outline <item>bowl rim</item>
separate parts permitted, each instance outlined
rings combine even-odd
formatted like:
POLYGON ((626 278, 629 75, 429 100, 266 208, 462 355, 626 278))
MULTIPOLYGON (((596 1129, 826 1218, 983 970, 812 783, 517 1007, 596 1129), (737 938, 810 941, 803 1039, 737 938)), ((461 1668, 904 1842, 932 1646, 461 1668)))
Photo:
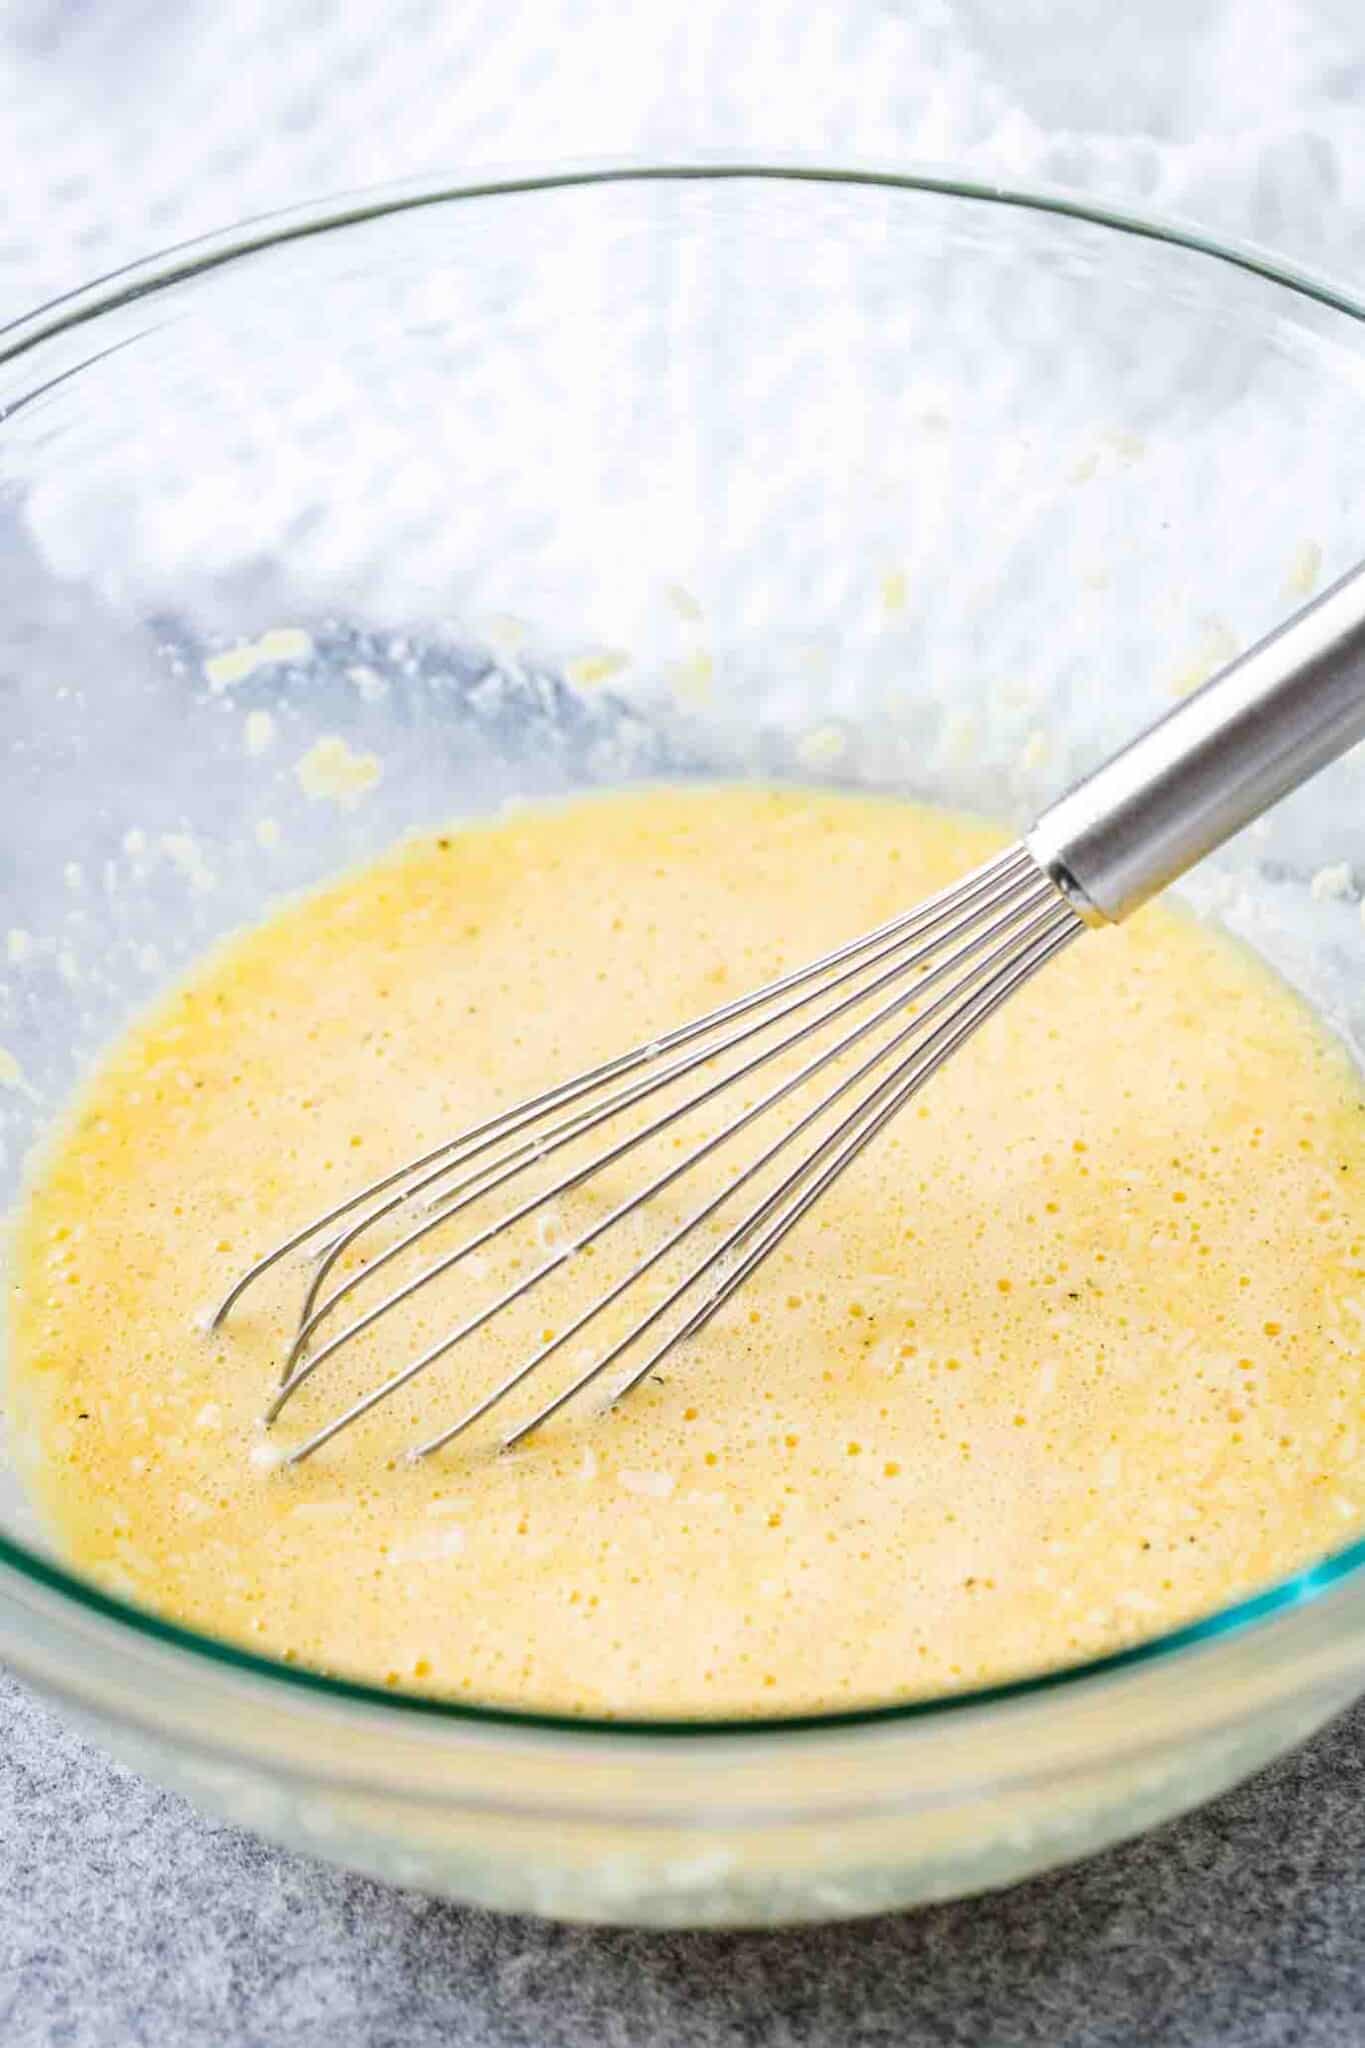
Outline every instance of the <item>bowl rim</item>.
MULTIPOLYGON (((697 152, 659 161, 618 157, 495 169, 465 177, 409 179, 338 194, 257 215, 231 226, 175 244, 64 293, 0 327, 0 369, 51 340, 147 297, 256 254, 335 231, 441 205, 622 184, 740 181, 826 184, 948 198, 1076 221, 1209 258, 1365 325, 1365 299, 1323 274, 1308 271, 1247 240, 1216 236, 1190 220, 1111 204, 1055 183, 985 180, 948 165, 846 161, 836 165, 791 154, 774 160, 697 152)), ((1347 1583, 1365 1568, 1365 1536, 1265 1589, 1193 1622, 1105 1655, 979 1688, 839 1710, 736 1718, 608 1717, 526 1710, 419 1694, 313 1671, 197 1631, 110 1592, 0 1531, 0 1587, 11 1576, 41 1596, 72 1602, 95 1625, 112 1623, 148 1643, 234 1674, 330 1702, 483 1729, 615 1738, 743 1739, 909 1724, 1082 1690, 1131 1670, 1144 1670, 1253 1628, 1260 1630, 1347 1583)), ((0 410, 0 424, 51 385, 47 379, 0 410)), ((59 383, 129 342, 121 340, 57 374, 59 383)))
POLYGON ((1190 218, 1106 202, 1056 182, 978 178, 950 164, 913 161, 901 165, 851 158, 836 164, 790 152, 773 159, 700 151, 657 160, 620 156, 560 161, 550 165, 497 166, 463 178, 415 178, 356 188, 247 217, 238 223, 172 244, 57 295, 0 327, 0 367, 46 341, 143 297, 251 255, 340 229, 450 203, 623 184, 740 181, 840 185, 957 198, 1087 223, 1210 258, 1352 318, 1365 322, 1365 296, 1325 273, 1295 265, 1251 239, 1215 235, 1190 218))

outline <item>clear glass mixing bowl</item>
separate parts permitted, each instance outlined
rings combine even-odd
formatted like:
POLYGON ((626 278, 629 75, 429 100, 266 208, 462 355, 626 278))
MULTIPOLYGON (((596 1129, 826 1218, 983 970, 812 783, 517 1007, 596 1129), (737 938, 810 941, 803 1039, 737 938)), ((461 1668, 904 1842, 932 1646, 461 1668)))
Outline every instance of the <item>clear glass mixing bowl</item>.
MULTIPOLYGON (((1365 324, 1348 297, 1251 254, 1045 194, 794 167, 617 168, 392 192, 274 218, 166 255, 47 308, 0 335, 0 668, 4 761, 0 1134, 10 1202, 28 1149, 108 1034, 216 935, 408 829, 524 796, 662 775, 779 776, 897 787, 1015 820, 1357 555, 1365 538, 1365 324), (351 809, 307 797, 293 770, 321 734, 381 756, 380 785, 351 809)), ((7 1462, 0 1547, 0 1654, 139 1767, 280 1840, 449 1895, 555 1914, 664 1923, 761 1921, 859 1912, 996 1884, 1131 1833, 1217 1790, 1311 1729, 1365 1683, 1365 1545, 1202 1625, 1087 1667, 948 1701, 775 1724, 600 1725, 452 1706, 320 1679, 166 1625, 65 1571, 36 1526, 7 1462)), ((1196 901, 1251 939, 1357 1043, 1365 1033, 1365 924, 1346 884, 1365 879, 1365 763, 1351 758, 1230 848, 1192 886, 1196 901)))

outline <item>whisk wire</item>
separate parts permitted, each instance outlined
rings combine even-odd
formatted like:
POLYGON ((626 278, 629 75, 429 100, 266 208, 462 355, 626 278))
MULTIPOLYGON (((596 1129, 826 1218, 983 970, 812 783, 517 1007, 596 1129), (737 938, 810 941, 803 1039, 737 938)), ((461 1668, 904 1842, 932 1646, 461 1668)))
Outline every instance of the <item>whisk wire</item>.
POLYGON ((253 1279, 331 1230, 318 1253, 280 1385, 264 1417, 269 1425, 314 1373, 367 1330, 498 1237, 609 1170, 643 1145, 815 1036, 849 1020, 844 1030, 725 1123, 358 1398, 287 1453, 299 1463, 430 1367, 825 1071, 873 1038, 871 1048, 768 1144, 456 1420, 414 1447, 411 1457, 427 1457, 473 1427, 809 1134, 853 1094, 854 1103, 642 1314, 504 1440, 515 1445, 659 1331, 611 1397, 618 1401, 705 1325, 861 1151, 962 1042, 1024 981, 1083 928, 1075 912, 1022 846, 906 914, 768 985, 507 1110, 377 1180, 273 1248, 233 1286, 214 1321, 221 1322, 253 1279), (318 1347, 310 1349, 321 1326, 359 1287, 466 1209, 696 1071, 743 1050, 745 1056, 427 1263, 318 1347), (324 1295, 339 1260, 379 1224, 425 1197, 425 1215, 391 1242, 380 1244, 324 1295))
MULTIPOLYGON (((971 968, 968 977, 923 1012, 915 1015, 890 1042, 880 1046, 744 1169, 739 1179, 725 1187, 679 1225, 619 1281, 441 1434, 419 1446, 411 1455, 422 1458, 464 1433, 628 1290, 683 1239, 720 1209, 862 1080, 885 1065, 900 1047, 921 1036, 927 1024, 960 1002, 963 988, 988 975, 987 989, 1002 978, 986 961, 971 968)), ((359 1400, 291 1453, 291 1461, 300 1462, 354 1420, 400 1389, 543 1280, 588 1243, 601 1236, 794 1091, 904 1007, 903 993, 868 1019, 859 1028, 790 1077, 723 1130, 600 1220, 590 1232, 550 1258, 359 1400)), ((952 1016, 922 1044, 913 1059, 886 1076, 843 1124, 823 1142, 689 1274, 605 1355, 507 1442, 518 1441, 604 1371, 666 1313, 718 1260, 723 1260, 826 1155, 834 1143, 914 1067, 918 1073, 910 1093, 1015 984, 1010 980, 985 1009, 956 1010, 956 1033, 936 1057, 925 1058, 954 1020, 952 1016)), ((1032 913, 1021 936, 1055 942, 1075 920, 1055 900, 1032 913)), ((273 1417, 307 1372, 302 1369, 291 1385, 277 1396, 270 1412, 273 1417)), ((1024 974, 1033 972, 1033 951, 1024 954, 1024 974)), ((308 1365, 321 1363, 326 1354, 320 1352, 308 1365)), ((897 1106, 909 1096, 897 1094, 897 1106)), ((665 1348, 681 1340, 679 1332, 665 1348)))
MULTIPOLYGON (((556 1253, 480 1313, 440 1341, 343 1418, 353 1420, 463 1340, 635 1210, 649 1201, 902 1009, 906 999, 903 990, 844 1039, 815 1057, 729 1124, 597 1222, 573 1244, 556 1253)), ((516 1223, 594 1176, 604 1168, 773 1057, 776 1048, 716 1082, 656 1122, 494 1222, 412 1278, 296 1367, 279 1390, 266 1415, 267 1422, 275 1420, 285 1403, 314 1371, 381 1317, 516 1223)), ((1007 912, 942 961, 915 985, 919 993, 1018 919, 1019 910, 1007 912)), ((890 981, 901 981, 904 962, 783 1043, 793 1045, 890 981)), ((921 1031, 931 1012, 918 1015, 902 1036, 921 1031)), ((869 1064, 883 1064, 888 1048, 880 1048, 869 1064)), ((357 1278, 385 1262, 381 1256, 357 1278)))

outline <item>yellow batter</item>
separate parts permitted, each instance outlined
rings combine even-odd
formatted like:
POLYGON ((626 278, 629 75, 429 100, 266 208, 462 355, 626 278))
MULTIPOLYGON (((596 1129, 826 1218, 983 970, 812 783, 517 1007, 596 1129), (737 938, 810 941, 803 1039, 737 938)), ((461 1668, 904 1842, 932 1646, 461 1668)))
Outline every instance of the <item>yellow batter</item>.
MULTIPOLYGON (((1358 1534, 1365 1505, 1359 1438, 1365 1303, 1365 1104, 1348 1057, 1283 986, 1234 945, 1163 909, 1076 945, 944 1072, 693 1344, 609 1416, 581 1400, 511 1459, 493 1456, 491 1426, 415 1468, 401 1458, 563 1319, 563 1302, 537 1296, 296 1470, 270 1469, 257 1425, 301 1283, 298 1267, 271 1275, 218 1339, 203 1335, 202 1312, 260 1250, 368 1177, 503 1105, 669 1026, 888 916, 982 859, 997 842, 976 825, 888 800, 714 787, 614 795, 413 842, 228 944, 112 1051, 37 1173, 18 1241, 12 1324, 15 1398, 36 1448, 34 1481, 67 1553, 106 1585, 181 1619, 290 1660, 406 1688, 559 1710, 738 1713, 835 1706, 978 1684, 1103 1651, 1210 1610, 1358 1534)), ((371 1334, 299 1394, 278 1432, 295 1442, 628 1185, 620 1180, 546 1219, 536 1239, 426 1291, 421 1311, 371 1334)), ((665 1222, 696 1206, 681 1188, 659 1206, 665 1222)))

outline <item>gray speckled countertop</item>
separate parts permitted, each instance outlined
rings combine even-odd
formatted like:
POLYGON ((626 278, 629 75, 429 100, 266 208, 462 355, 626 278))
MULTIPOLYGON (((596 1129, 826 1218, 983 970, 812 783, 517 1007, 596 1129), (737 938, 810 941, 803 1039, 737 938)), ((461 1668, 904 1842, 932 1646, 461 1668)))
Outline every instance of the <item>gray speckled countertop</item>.
POLYGON ((0 1681, 0 2041, 7 2048, 517 2048, 1051 2048, 1351 2048, 1365 2041, 1365 1705, 1306 1747, 1198 1814, 1075 1868, 989 1897, 866 1922, 776 1933, 687 1935, 570 1928, 460 1909, 314 1864, 215 1822, 104 1758, 12 1682, 0 1681))

